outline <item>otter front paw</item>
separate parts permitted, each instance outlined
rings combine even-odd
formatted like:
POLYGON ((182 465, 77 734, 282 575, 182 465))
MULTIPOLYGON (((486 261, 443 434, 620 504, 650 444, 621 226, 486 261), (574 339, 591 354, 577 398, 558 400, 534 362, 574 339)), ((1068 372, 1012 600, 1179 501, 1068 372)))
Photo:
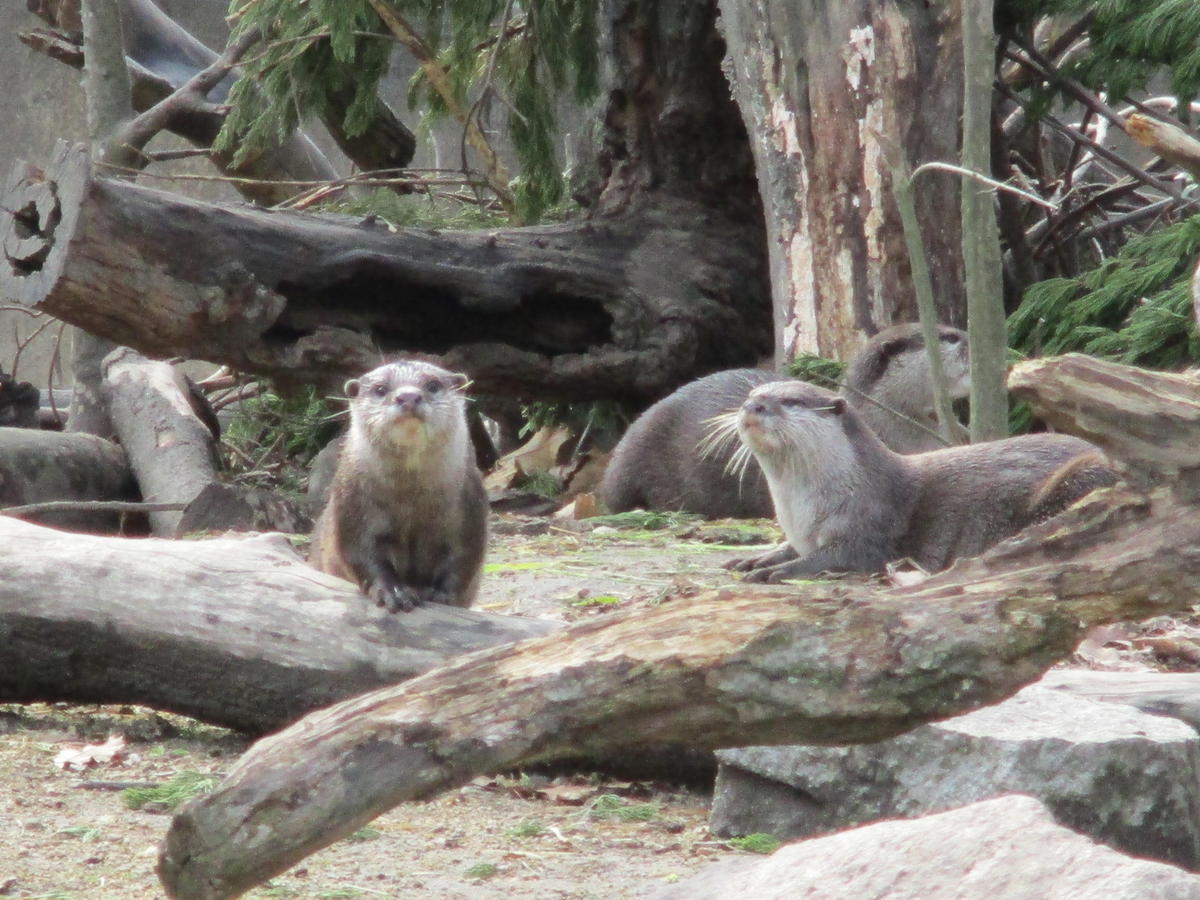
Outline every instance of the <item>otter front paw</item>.
POLYGON ((783 563, 796 558, 797 554, 790 544, 785 543, 758 556, 736 558, 723 564, 723 568, 741 572, 751 572, 783 563))
POLYGON ((411 612, 422 602, 422 598, 413 588, 399 584, 388 584, 376 583, 371 586, 367 592, 368 596, 379 606, 383 607, 390 612, 411 612))
POLYGON ((747 572, 743 578, 744 582, 777 584, 792 578, 807 578, 812 576, 812 570, 801 559, 780 564, 764 566, 747 572))

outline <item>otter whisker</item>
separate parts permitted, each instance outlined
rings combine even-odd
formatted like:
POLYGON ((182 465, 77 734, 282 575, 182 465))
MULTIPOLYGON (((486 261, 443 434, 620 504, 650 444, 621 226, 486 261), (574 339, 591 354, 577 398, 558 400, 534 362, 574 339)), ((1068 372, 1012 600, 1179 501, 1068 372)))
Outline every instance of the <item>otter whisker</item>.
POLYGON ((712 458, 722 455, 737 439, 737 426, 738 410, 724 412, 705 420, 706 435, 698 442, 696 446, 702 458, 712 458))

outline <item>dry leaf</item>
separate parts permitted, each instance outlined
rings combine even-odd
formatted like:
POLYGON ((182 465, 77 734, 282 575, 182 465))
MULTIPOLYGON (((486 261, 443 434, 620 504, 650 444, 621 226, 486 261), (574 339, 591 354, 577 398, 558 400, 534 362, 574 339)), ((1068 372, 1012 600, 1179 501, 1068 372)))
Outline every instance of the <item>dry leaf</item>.
POLYGON ((54 758, 54 763, 57 767, 70 771, 81 771, 101 765, 118 765, 124 760, 125 738, 118 734, 113 734, 102 744, 74 745, 63 748, 54 758))

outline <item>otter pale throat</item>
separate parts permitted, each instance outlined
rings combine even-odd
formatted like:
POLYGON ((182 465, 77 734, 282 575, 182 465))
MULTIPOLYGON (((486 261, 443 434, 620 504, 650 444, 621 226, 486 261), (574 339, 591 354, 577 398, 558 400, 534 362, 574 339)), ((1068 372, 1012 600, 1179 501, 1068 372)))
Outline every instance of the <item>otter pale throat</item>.
POLYGON ((1067 435, 1039 434, 909 455, 897 454, 884 445, 850 404, 838 395, 801 382, 773 382, 754 389, 739 411, 738 433, 757 459, 767 480, 787 546, 758 557, 734 561, 730 566, 748 572, 748 580, 774 582, 824 571, 877 573, 889 562, 908 557, 929 572, 943 570, 959 557, 973 556, 1029 525, 1055 514, 1092 489, 1116 482, 1115 474, 1092 444, 1067 435))
MULTIPOLYGON (((762 384, 782 380, 781 376, 754 368, 721 371, 691 382, 647 409, 629 428, 613 454, 602 483, 601 497, 612 512, 637 508, 691 511, 707 517, 772 517, 774 510, 765 479, 756 464, 738 467, 735 421, 737 410, 752 389, 762 384)), ((919 324, 903 324, 881 330, 855 355, 847 369, 846 396, 890 448, 903 454, 940 448, 928 358, 919 324)), ((969 364, 965 332, 948 326, 939 326, 939 347, 951 398, 961 399, 969 393, 969 364)))
POLYGON ((391 611, 409 611, 425 601, 468 607, 476 594, 486 544, 488 503, 469 438, 462 392, 468 378, 423 361, 404 360, 382 366, 345 385, 352 417, 326 504, 314 530, 311 563, 321 570, 355 582, 366 595, 391 611))

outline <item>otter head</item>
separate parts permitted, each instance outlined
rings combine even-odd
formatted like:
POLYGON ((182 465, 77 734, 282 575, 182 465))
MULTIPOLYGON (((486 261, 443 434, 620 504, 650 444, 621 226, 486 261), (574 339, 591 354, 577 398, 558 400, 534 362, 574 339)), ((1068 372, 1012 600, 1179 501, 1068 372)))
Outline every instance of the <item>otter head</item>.
MULTIPOLYGON (((886 375, 889 396, 898 399, 906 397, 932 397, 932 380, 928 356, 919 324, 913 323, 885 329, 876 336, 877 350, 871 363, 872 373, 868 378, 868 382, 879 382, 886 375)), ((951 399, 962 399, 970 394, 968 343, 966 333, 956 328, 940 325, 938 329, 942 366, 951 399)))
POLYGON ((878 440, 843 398, 830 392, 800 381, 781 381, 762 385, 751 392, 738 413, 738 431, 742 440, 754 453, 765 471, 800 471, 816 467, 835 469, 852 463, 855 455, 854 443, 861 439, 878 445, 878 440))
POLYGON ((406 451, 420 451, 437 435, 444 444, 449 435, 464 427, 462 391, 469 381, 465 375, 448 371, 430 363, 406 360, 383 365, 345 384, 345 394, 351 402, 352 429, 358 431, 379 449, 389 448, 406 451))

